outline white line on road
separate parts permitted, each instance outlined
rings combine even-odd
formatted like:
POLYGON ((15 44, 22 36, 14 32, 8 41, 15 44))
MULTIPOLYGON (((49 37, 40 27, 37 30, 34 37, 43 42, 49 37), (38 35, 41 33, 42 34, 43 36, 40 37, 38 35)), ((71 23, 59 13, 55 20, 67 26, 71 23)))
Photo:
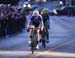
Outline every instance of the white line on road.
POLYGON ((9 56, 24 56, 31 55, 32 57, 30 58, 35 58, 35 57, 43 55, 41 56, 52 56, 65 57, 75 57, 75 53, 67 53, 61 52, 49 51, 40 52, 40 51, 35 52, 34 56, 33 54, 32 56, 31 51, 0 51, 0 55, 9 56))
POLYGON ((67 45, 73 42, 74 40, 75 42, 75 39, 74 39, 70 41, 69 41, 58 46, 51 49, 50 49, 38 54, 35 54, 34 58, 41 55, 46 55, 53 56, 57 56, 70 57, 75 57, 75 53, 69 53, 57 52, 51 52, 51 51, 56 49, 67 45))
POLYGON ((43 55, 41 56, 47 56, 45 55, 50 56, 55 56, 68 57, 75 57, 75 53, 71 53, 59 52, 51 51, 61 47, 65 46, 72 43, 74 40, 75 42, 75 39, 74 39, 70 41, 69 41, 58 46, 54 48, 46 50, 47 51, 38 51, 34 53, 36 54, 32 55, 31 52, 32 51, 0 51, 0 55, 5 55, 10 56, 8 55, 13 56, 23 56, 27 55, 31 55, 33 56, 30 58, 34 58, 38 56, 39 56, 43 55))

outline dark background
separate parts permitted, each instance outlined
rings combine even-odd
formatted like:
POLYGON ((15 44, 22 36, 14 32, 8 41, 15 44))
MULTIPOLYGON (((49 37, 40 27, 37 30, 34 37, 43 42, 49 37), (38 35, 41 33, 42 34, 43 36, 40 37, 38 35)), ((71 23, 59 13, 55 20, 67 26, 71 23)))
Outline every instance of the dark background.
POLYGON ((18 4, 18 1, 20 0, 0 0, 0 3, 6 4, 10 4, 14 5, 18 4))

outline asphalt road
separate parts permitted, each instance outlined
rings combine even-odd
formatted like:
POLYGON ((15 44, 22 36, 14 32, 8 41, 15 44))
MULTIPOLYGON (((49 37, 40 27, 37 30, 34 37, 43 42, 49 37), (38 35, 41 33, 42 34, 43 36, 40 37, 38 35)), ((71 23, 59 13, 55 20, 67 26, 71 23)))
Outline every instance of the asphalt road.
MULTIPOLYGON (((0 39, 0 58, 75 58, 75 26, 74 28, 75 24, 75 17, 63 16, 50 16, 50 26, 51 28, 49 30, 49 39, 50 43, 48 43, 46 48, 43 48, 41 44, 40 45, 40 49, 35 51, 34 55, 31 54, 30 47, 28 46, 29 34, 29 32, 28 34, 24 28, 23 32, 19 33, 15 35, 12 35, 12 36, 0 39)), ((54 7, 52 6, 49 7, 48 5, 52 5, 53 4, 54 5, 53 3, 51 4, 48 3, 49 4, 45 4, 44 7, 48 7, 49 9, 53 8, 52 9, 56 7, 54 6, 54 7)))
POLYGON ((27 33, 24 29, 23 32, 20 33, 16 35, 12 35, 11 37, 7 37, 7 38, 0 39, 0 58, 4 57, 4 58, 8 57, 11 58, 13 57, 16 58, 14 57, 18 58, 16 57, 22 58, 20 57, 24 58, 22 57, 26 58, 25 57, 29 58, 27 57, 32 58, 51 58, 56 57, 54 58, 58 57, 56 58, 60 57, 58 58, 63 57, 67 57, 71 58, 74 57, 75 58, 75 48, 74 43, 75 45, 75 38, 74 40, 75 36, 75 26, 74 28, 75 22, 75 18, 74 20, 75 17, 61 16, 60 17, 54 16, 50 16, 50 25, 51 29, 49 31, 50 36, 49 37, 50 43, 48 43, 46 48, 43 48, 41 44, 40 45, 40 49, 35 51, 34 55, 31 54, 30 47, 28 46, 29 34, 30 33, 27 33))

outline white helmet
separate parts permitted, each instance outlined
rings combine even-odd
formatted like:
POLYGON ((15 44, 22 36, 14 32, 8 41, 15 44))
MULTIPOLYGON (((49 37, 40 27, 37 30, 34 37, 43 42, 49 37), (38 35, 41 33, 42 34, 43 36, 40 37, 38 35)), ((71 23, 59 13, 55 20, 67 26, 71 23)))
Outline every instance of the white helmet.
POLYGON ((34 10, 33 12, 33 16, 38 16, 39 15, 39 11, 38 10, 34 10))

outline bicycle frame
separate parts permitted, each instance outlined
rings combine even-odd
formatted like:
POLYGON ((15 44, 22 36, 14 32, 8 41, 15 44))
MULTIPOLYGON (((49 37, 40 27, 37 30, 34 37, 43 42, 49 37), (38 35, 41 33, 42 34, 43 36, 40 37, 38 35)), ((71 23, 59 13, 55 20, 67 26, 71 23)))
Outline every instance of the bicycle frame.
POLYGON ((30 28, 32 29, 31 34, 32 38, 31 39, 31 48, 32 54, 33 54, 37 44, 37 32, 36 28, 30 28))

